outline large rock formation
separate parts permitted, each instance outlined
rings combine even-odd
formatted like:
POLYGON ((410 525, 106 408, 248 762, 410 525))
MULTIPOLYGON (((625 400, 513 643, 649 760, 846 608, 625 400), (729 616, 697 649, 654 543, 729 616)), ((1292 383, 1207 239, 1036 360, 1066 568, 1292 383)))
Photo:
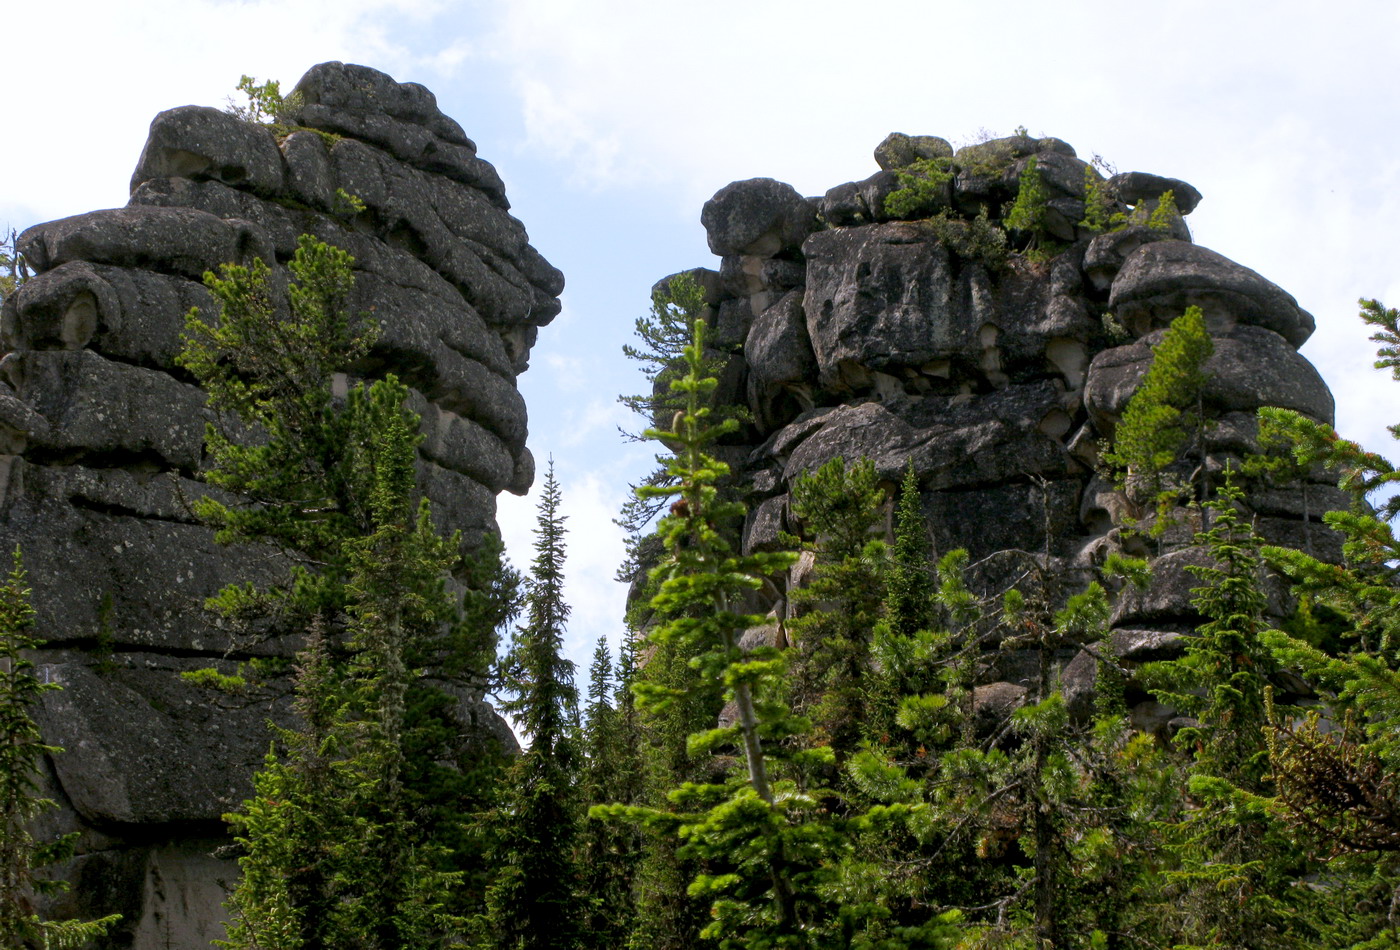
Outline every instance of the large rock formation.
MULTIPOLYGON (((411 407, 422 415, 420 481, 441 530, 461 530, 468 548, 494 527, 496 493, 525 492, 533 480, 524 404, 515 386, 539 329, 558 313, 563 277, 530 246, 494 169, 425 88, 358 66, 327 62, 310 70, 295 88, 302 102, 283 129, 252 124, 215 109, 186 105, 157 115, 136 169, 127 206, 37 225, 19 239, 25 262, 37 272, 4 305, 0 397, 0 549, 22 546, 46 647, 39 659, 43 676, 66 687, 48 695, 40 715, 45 739, 67 750, 53 759, 48 791, 62 806, 51 824, 82 834, 70 876, 77 885, 61 911, 125 915, 112 947, 196 947, 222 935, 220 902, 236 868, 209 855, 222 833, 220 816, 245 797, 268 742, 265 720, 283 715, 288 684, 279 676, 251 695, 218 699, 178 674, 211 665, 228 671, 252 655, 288 656, 289 642, 238 643, 202 609, 203 600, 230 582, 267 580, 282 569, 274 551, 219 547, 190 511, 201 492, 205 397, 175 361, 186 311, 212 304, 200 275, 226 262, 287 262, 303 232, 344 248, 355 257, 357 309, 371 313, 382 331, 362 373, 394 372, 412 386, 411 407)), ((508 731, 476 691, 466 690, 459 707, 465 741, 510 740, 508 731)))
MULTIPOLYGON (((1097 457, 1151 363, 1151 346, 1188 306, 1201 307, 1215 345, 1203 400, 1210 416, 1206 466, 1212 473, 1257 447, 1256 407, 1283 406, 1330 423, 1334 405, 1328 388, 1297 349, 1313 331, 1314 321, 1289 294, 1260 275, 1192 242, 1182 215, 1195 209, 1202 196, 1184 181, 1138 172, 1104 177, 1061 140, 1020 135, 953 150, 942 138, 894 134, 875 150, 882 171, 810 199, 771 178, 735 182, 718 191, 701 214, 719 269, 689 271, 706 290, 716 354, 728 357, 717 400, 748 405, 753 421, 719 447, 750 507, 742 544, 750 550, 777 545, 780 531, 797 529, 787 502, 793 481, 835 457, 872 459, 891 490, 913 462, 936 554, 967 547, 985 593, 995 594, 1016 549, 1047 559, 1070 591, 1083 584, 1110 551, 1144 546, 1120 528, 1129 500, 1097 471, 1097 457), (1009 252, 1003 218, 1032 159, 1047 193, 1038 253, 1009 252), (901 221, 885 201, 916 170, 936 172, 918 212, 901 221), (1101 233, 1084 225, 1087 179, 1123 224, 1101 233), (1174 202, 1152 218, 1169 189, 1174 202)), ((1200 583, 1184 566, 1201 561, 1185 530, 1169 536, 1151 590, 1119 600, 1113 649, 1130 664, 1180 653, 1181 635, 1197 622, 1189 590, 1200 583)), ((1333 482, 1319 471, 1313 483, 1251 493, 1257 527, 1266 539, 1339 555, 1339 539, 1320 523, 1321 512, 1345 505, 1333 482)), ((1001 651, 987 661, 979 694, 989 703, 1024 694, 1034 671, 1030 660, 1001 651)), ((1066 685, 1081 703, 1095 664, 1070 649, 1061 657, 1066 685)), ((1137 693, 1136 719, 1148 729, 1165 725, 1147 694, 1137 693)), ((1276 614, 1290 609, 1281 589, 1271 603, 1276 614)), ((780 582, 778 600, 750 606, 783 611, 780 582)), ((805 560, 786 581, 800 584, 805 560)), ((1012 249, 1028 236, 1009 234, 1012 249)))

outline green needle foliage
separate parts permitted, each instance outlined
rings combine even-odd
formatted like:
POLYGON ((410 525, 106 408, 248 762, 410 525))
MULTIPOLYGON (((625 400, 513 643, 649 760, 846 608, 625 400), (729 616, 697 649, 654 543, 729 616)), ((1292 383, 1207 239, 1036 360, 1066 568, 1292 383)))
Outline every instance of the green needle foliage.
MULTIPOLYGON (((1300 672, 1323 696, 1323 705, 1302 719, 1268 705, 1270 764, 1277 794, 1274 807, 1291 835, 1306 844, 1314 858, 1324 861, 1331 898, 1324 917, 1329 945, 1371 949, 1400 946, 1400 921, 1394 910, 1400 887, 1400 755, 1400 592, 1395 569, 1400 550, 1392 525, 1400 507, 1390 495, 1399 475, 1385 458, 1337 435, 1331 427, 1286 410, 1260 409, 1261 434, 1290 446, 1294 462, 1305 471, 1325 466, 1354 497, 1352 510, 1326 513, 1324 521, 1344 537, 1342 564, 1327 563, 1305 552, 1265 545, 1263 557, 1292 580, 1295 591, 1343 620, 1343 636, 1325 648, 1278 630, 1264 631, 1261 639, 1278 664, 1300 672)), ((1400 380, 1400 367, 1395 360, 1397 313, 1374 300, 1362 300, 1361 318, 1376 329, 1377 365, 1400 380)))
POLYGON ((896 175, 901 187, 888 194, 884 201, 884 211, 889 217, 901 219, 926 218, 947 209, 951 202, 951 184, 955 176, 955 170, 951 158, 918 159, 908 167, 897 170, 896 175))
POLYGON ((870 535, 880 518, 885 496, 873 463, 868 458, 849 466, 839 457, 795 481, 792 492, 792 511, 817 539, 806 546, 815 554, 815 577, 808 586, 791 593, 797 612, 787 627, 799 654, 794 669, 795 708, 815 722, 814 741, 831 746, 838 764, 844 763, 870 725, 868 696, 872 633, 884 607, 886 543, 870 535))
POLYGON ((902 480, 895 518, 895 538, 886 583, 889 626, 893 634, 900 637, 911 637, 921 630, 930 629, 934 618, 934 577, 930 567, 929 539, 921 505, 917 476, 911 460, 902 480))
MULTIPOLYGON (((764 619, 737 611, 744 595, 759 586, 762 578, 791 564, 792 554, 734 555, 718 526, 742 514, 740 505, 719 501, 717 483, 729 470, 705 449, 738 424, 731 418, 713 424, 709 398, 718 382, 705 374, 704 321, 694 322, 692 342, 683 349, 685 373, 669 385, 684 402, 672 429, 648 433, 678 450, 666 466, 674 487, 642 489, 638 494, 677 499, 660 527, 669 557, 653 571, 660 588, 651 605, 661 622, 650 635, 659 648, 675 648, 704 679, 723 684, 727 698, 737 706, 737 725, 692 739, 711 749, 733 741, 741 747, 748 776, 731 794, 724 785, 686 784, 672 794, 676 804, 697 811, 695 821, 680 828, 690 850, 702 859, 722 857, 737 864, 736 872, 698 877, 691 891, 712 897, 716 922, 706 931, 727 946, 774 945, 748 943, 750 927, 734 933, 735 926, 756 914, 755 932, 779 938, 799 932, 795 895, 786 853, 787 821, 775 791, 763 745, 765 738, 779 741, 793 730, 778 701, 784 662, 772 647, 748 655, 738 647, 738 633, 764 619)), ((679 698, 677 691, 655 682, 642 681, 638 695, 646 707, 663 708, 679 698)), ((623 808, 622 813, 674 826, 673 813, 623 808)))
POLYGON ((17 249, 17 233, 12 229, 0 243, 0 305, 24 282, 26 272, 22 258, 17 249))
POLYGON ((242 75, 236 89, 246 97, 246 104, 240 104, 231 96, 228 101, 227 112, 249 123, 276 127, 284 126, 290 113, 302 105, 299 93, 293 93, 285 97, 281 94, 280 83, 276 80, 267 80, 259 84, 253 76, 242 75))
POLYGON ((1202 402, 1206 379, 1203 367, 1214 351, 1200 308, 1190 306, 1182 317, 1175 319, 1159 343, 1152 348, 1152 363, 1139 389, 1133 395, 1117 425, 1112 446, 1103 454, 1104 462, 1118 486, 1128 492, 1130 499, 1149 503, 1157 514, 1148 533, 1159 539, 1173 522, 1171 513, 1192 485, 1190 477, 1173 469, 1193 449, 1199 457, 1204 455, 1204 414, 1202 402))
MULTIPOLYGON (((681 375, 684 349, 692 340, 696 323, 702 321, 706 310, 704 290, 690 273, 680 273, 653 289, 650 313, 636 319, 634 327, 637 345, 623 345, 624 355, 638 363, 651 392, 619 397, 619 402, 644 419, 646 427, 665 427, 684 406, 684 400, 670 385, 681 375)), ((642 547, 665 503, 666 494, 635 491, 638 487, 657 488, 673 484, 664 455, 656 456, 656 467, 637 485, 616 522, 628 532, 626 558, 616 574, 620 581, 629 583, 642 567, 642 547)), ((706 352, 703 363, 707 375, 717 375, 724 360, 714 352, 706 352)), ((748 410, 727 405, 720 413, 738 418, 748 410)), ((648 437, 644 433, 623 432, 626 438, 639 441, 648 437)))
POLYGON ((51 800, 38 796, 37 773, 44 756, 60 754, 62 749, 44 744, 33 718, 33 709, 43 692, 62 688, 60 684, 40 680, 26 654, 44 643, 32 633, 34 617, 18 547, 10 571, 0 587, 0 946, 22 950, 58 950, 81 947, 102 936, 121 919, 117 914, 91 921, 42 919, 35 906, 35 898, 65 889, 64 883, 46 877, 42 869, 71 857, 79 833, 75 832, 46 843, 34 839, 31 825, 45 812, 58 806, 51 800))
POLYGON ((223 427, 208 427, 209 482, 240 497, 234 504, 201 498, 197 508, 222 542, 274 544, 294 562, 288 579, 266 588, 231 586, 209 604, 246 631, 315 632, 297 680, 298 730, 277 732, 267 767, 255 782, 255 795, 229 820, 244 847, 244 882, 231 898, 228 946, 388 950, 445 945, 460 931, 464 872, 479 856, 460 853, 466 812, 472 809, 473 764, 442 739, 446 695, 422 681, 428 667, 447 675, 482 675, 482 658, 494 645, 494 629, 477 626, 509 614, 507 573, 473 564, 468 572, 487 584, 465 603, 446 589, 447 573, 459 563, 459 539, 439 537, 415 485, 419 419, 403 406, 409 390, 392 376, 335 394, 336 383, 370 347, 375 333, 352 317, 346 306, 354 283, 348 254, 304 236, 291 263, 285 302, 273 290, 269 268, 260 261, 205 278, 221 310, 216 326, 191 312, 182 363, 205 386, 223 427))
POLYGON ((1238 511, 1244 495, 1228 479, 1217 498, 1208 503, 1214 514, 1212 529, 1198 535, 1197 541, 1211 557, 1211 565, 1188 567, 1203 583, 1194 590, 1196 607, 1207 620, 1187 643, 1185 658, 1157 669, 1170 672, 1176 683, 1156 693, 1163 703, 1197 719, 1200 725, 1181 730, 1177 742, 1193 749, 1199 772, 1221 778, 1247 791, 1256 793, 1265 790, 1266 752, 1260 740, 1265 723, 1264 692, 1274 661, 1260 639, 1266 628, 1260 541, 1238 511))
POLYGON ((1101 233, 1122 227, 1127 224, 1127 217, 1116 209, 1116 204, 1109 192, 1106 182, 1092 164, 1084 167, 1084 188, 1085 218, 1079 222, 1079 226, 1095 233, 1101 233))
POLYGON ((1170 189, 1161 194, 1156 205, 1147 217, 1146 225, 1150 230, 1164 234, 1170 232, 1174 221, 1181 216, 1175 201, 1174 192, 1170 189))
POLYGON ((1005 216, 1004 223, 1007 228, 1024 232, 1030 235, 1031 247, 1035 248, 1045 232, 1049 195, 1035 158, 1031 156, 1019 178, 1018 194, 1005 216))
POLYGON ((577 883, 581 873, 575 857, 579 818, 579 767, 577 691, 574 684, 574 664, 561 656, 569 609, 563 599, 564 517, 560 512, 561 494, 551 464, 541 493, 535 536, 535 556, 527 596, 527 618, 505 660, 505 679, 513 695, 502 706, 513 715, 530 744, 509 772, 510 789, 501 817, 504 828, 500 844, 500 871, 488 894, 489 944, 502 950, 573 950, 581 945, 582 900, 577 883))
MULTIPOLYGON (((606 638, 599 638, 591 668, 584 727, 585 758, 579 786, 586 809, 611 802, 641 804, 645 793, 640 731, 630 686, 636 675, 633 645, 624 642, 620 667, 616 678, 606 638)), ((637 828, 621 823, 587 819, 580 833, 580 863, 585 897, 582 946, 604 950, 625 947, 636 922, 633 889, 643 845, 637 828)))

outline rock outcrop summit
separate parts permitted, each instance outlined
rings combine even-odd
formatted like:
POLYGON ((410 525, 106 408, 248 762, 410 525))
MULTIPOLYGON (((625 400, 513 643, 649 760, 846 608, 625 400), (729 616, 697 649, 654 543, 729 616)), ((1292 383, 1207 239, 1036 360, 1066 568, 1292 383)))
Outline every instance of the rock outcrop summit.
MULTIPOLYGON (((995 594, 1020 572, 1021 551, 1046 559, 1069 591, 1080 589, 1110 552, 1152 553, 1122 528, 1130 499, 1100 472, 1099 455, 1152 361, 1151 346, 1189 306, 1201 307, 1214 347, 1202 402, 1210 419, 1199 464, 1216 477, 1227 464, 1257 450, 1256 408, 1277 405, 1332 423, 1332 393, 1298 348, 1314 331, 1314 320, 1287 292, 1256 272, 1194 243, 1185 220, 1202 195, 1185 181, 1141 172, 1104 174, 1062 140, 1021 134, 954 149, 944 138, 892 134, 874 150, 880 172, 809 198, 773 179, 758 178, 725 185, 704 207, 701 219, 720 267, 687 271, 705 291, 713 355, 723 361, 716 403, 745 406, 751 420, 716 449, 749 507, 741 543, 746 551, 777 548, 783 533, 800 530, 789 501, 794 480, 836 457, 872 459, 891 492, 913 463, 935 555, 967 548, 984 593, 995 594), (1038 246, 1010 225, 1008 215, 1032 166, 1041 181, 1038 246), (917 201, 889 200, 912 183, 917 201), (1090 226, 1091 199, 1102 221, 1090 226)), ((1113 648, 1129 663, 1180 655, 1183 638, 1200 620, 1190 602, 1197 578, 1185 569, 1202 558, 1186 531, 1167 538, 1150 590, 1118 600, 1113 648)), ((1247 502, 1263 538, 1340 559, 1340 538, 1320 523, 1322 512, 1347 506, 1333 479, 1319 471, 1299 485, 1251 490, 1247 502)), ((982 666, 978 707, 1009 709, 1026 696, 1034 658, 995 650, 982 666)), ((1070 651, 1059 658, 1067 694, 1081 704, 1092 689, 1093 658, 1070 651)), ((1167 730, 1172 714, 1140 690, 1132 694, 1134 721, 1145 730, 1167 730)), ((802 584, 813 568, 809 553, 756 609, 783 616, 787 588, 802 584)), ((1289 610, 1281 589, 1270 603, 1276 615, 1289 610)), ((782 636, 776 624, 749 636, 782 636)))
MULTIPOLYGON (((511 215, 500 177, 428 90, 362 66, 328 63, 313 67, 296 86, 293 111, 270 128, 209 107, 184 106, 157 115, 132 178, 128 205, 37 225, 20 236, 19 251, 34 274, 5 302, 0 390, 0 548, 22 547, 46 648, 37 659, 43 676, 65 688, 47 695, 40 717, 45 740, 67 751, 52 758, 47 793, 62 805, 51 824, 81 833, 66 913, 125 915, 107 947, 203 947, 222 935, 220 902, 237 868, 209 855, 222 838, 221 815, 244 798, 268 744, 265 720, 283 715, 286 675, 251 696, 217 698, 179 674, 212 665, 230 672, 238 659, 289 656, 287 641, 240 645, 201 606, 228 582, 267 579, 283 568, 275 551, 220 547, 190 511, 200 493, 206 398, 175 361, 189 308, 214 312, 200 276, 226 262, 285 264, 303 232, 345 249, 355 258, 355 306, 379 323, 379 340, 361 370, 366 377, 392 371, 412 387, 411 407, 422 416, 419 480, 440 530, 460 530, 469 549, 495 528, 495 494, 527 491, 535 475, 516 376, 525 370, 537 331, 559 313, 563 276, 530 245, 524 226, 511 215)), ((458 697, 464 741, 511 741, 505 726, 475 690, 458 697)))

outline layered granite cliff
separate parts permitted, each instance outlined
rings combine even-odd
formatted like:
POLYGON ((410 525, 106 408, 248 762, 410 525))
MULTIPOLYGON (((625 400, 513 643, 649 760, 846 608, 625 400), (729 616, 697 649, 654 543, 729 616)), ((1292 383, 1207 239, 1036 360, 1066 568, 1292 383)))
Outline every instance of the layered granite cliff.
MULTIPOLYGON (((67 750, 52 759, 46 792, 62 805, 50 824, 81 833, 78 858, 68 870, 75 889, 56 913, 125 915, 109 947, 201 947, 222 934, 220 903, 236 868, 209 855, 222 838, 220 815, 244 798, 269 741, 265 721, 285 715, 286 674, 247 695, 221 697, 182 679, 179 673, 213 665, 230 673, 241 658, 289 656, 290 641, 242 643, 202 608, 203 600, 230 582, 268 580, 286 568, 275 551, 218 546, 190 511, 203 486, 205 397, 175 361, 189 308, 215 313, 200 276, 226 262, 286 264, 303 232, 343 248, 355 257, 355 306, 380 324, 379 342, 358 371, 367 377, 392 371, 412 387, 411 407, 422 415, 419 479, 440 530, 461 530, 468 550, 495 528, 495 494, 527 491, 534 474, 516 376, 526 369, 536 332, 559 312, 563 277, 530 245, 524 226, 510 214, 501 179, 456 122, 441 113, 431 91, 364 67, 327 62, 304 75, 284 126, 255 125, 216 109, 187 105, 157 115, 132 179, 129 204, 35 226, 21 236, 18 249, 35 273, 5 304, 0 385, 0 549, 21 545, 46 646, 38 660, 43 677, 65 688, 47 695, 40 717, 45 740, 67 750)), ((510 741, 508 731, 476 690, 466 687, 458 707, 464 742, 510 741)))
MULTIPOLYGON (((705 290, 715 355, 725 358, 717 402, 748 406, 752 421, 718 448, 748 504, 744 550, 776 548, 782 531, 800 532, 788 502, 793 481, 835 457, 873 459, 892 494, 909 462, 915 466, 934 553, 967 548, 981 592, 993 596, 1024 571, 1025 551, 1047 563, 1067 591, 1080 590, 1109 552, 1158 553, 1151 589, 1120 598, 1113 618, 1115 651, 1128 664, 1180 655, 1183 637, 1200 621, 1190 603, 1198 580, 1185 567, 1203 561, 1186 523, 1158 545, 1122 530, 1131 500, 1100 472, 1098 456, 1151 363, 1151 346, 1190 305, 1202 308, 1214 344, 1203 401, 1209 418, 1203 464, 1210 474, 1258 449, 1255 410, 1278 405, 1330 424, 1334 399, 1299 347, 1314 330, 1314 320, 1288 293, 1257 273, 1193 242, 1185 220, 1202 196, 1184 181, 1138 172, 1105 176, 1061 140, 1018 135, 954 149, 940 137, 893 134, 874 151, 880 172, 810 199, 784 183, 762 178, 728 184, 704 206, 702 220, 720 268, 688 271, 705 290), (1016 233, 1005 218, 1033 161, 1044 192, 1040 234, 1016 233), (901 219, 889 196, 913 181, 920 199, 901 219), (1098 199, 1101 228, 1086 227, 1086 198, 1098 199)), ((1340 539, 1320 522, 1321 512, 1347 504, 1333 481, 1320 471, 1309 482, 1285 487, 1251 485, 1248 500, 1256 528, 1267 539, 1339 558, 1340 539)), ((977 706, 996 716, 1023 700, 1035 675, 1036 657, 994 649, 983 664, 977 706)), ((1066 649, 1058 659, 1071 704, 1086 709, 1095 665, 1090 654, 1066 649)), ((1174 714, 1136 690, 1134 719, 1144 730, 1167 730, 1174 714)), ((764 601, 750 606, 783 614, 786 587, 802 583, 812 568, 808 554, 764 601)), ((1270 602, 1276 616, 1291 609, 1281 585, 1270 602)), ((1296 678, 1280 684, 1282 694, 1307 691, 1296 678)), ((779 635, 777 625, 749 632, 751 637, 779 635)))

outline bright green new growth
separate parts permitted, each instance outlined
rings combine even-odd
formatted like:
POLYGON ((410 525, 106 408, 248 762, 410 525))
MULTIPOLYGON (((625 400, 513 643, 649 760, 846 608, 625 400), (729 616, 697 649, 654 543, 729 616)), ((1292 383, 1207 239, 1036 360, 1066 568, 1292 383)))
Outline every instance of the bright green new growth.
POLYGON ((205 275, 221 315, 216 325, 205 322, 196 309, 189 315, 185 349, 175 358, 201 382, 214 408, 266 433, 263 444, 244 445, 235 432, 208 425, 205 442, 212 461, 205 480, 256 504, 228 505, 205 496, 196 502, 196 514, 213 526, 219 543, 271 542, 297 554, 320 569, 296 568, 287 583, 262 592, 248 586, 227 588, 208 605, 229 619, 251 621, 270 615, 302 628, 316 614, 343 609, 351 554, 343 539, 372 531, 363 480, 345 446, 350 443, 353 414, 333 408, 332 380, 367 352, 377 329, 352 318, 346 305, 353 286, 349 254, 304 235, 288 268, 293 280, 288 292, 289 318, 279 320, 265 263, 255 259, 250 266, 224 265, 221 276, 205 275))
POLYGON ((1158 515, 1149 533, 1158 538, 1170 524, 1168 515, 1190 485, 1188 480, 1169 471, 1187 449, 1201 450, 1203 419, 1202 396, 1206 381, 1203 366, 1214 352, 1201 309, 1191 306, 1183 316, 1174 320, 1160 342, 1152 348, 1153 359, 1141 386, 1131 398, 1116 428, 1113 445, 1103 458, 1118 487, 1137 497, 1150 499, 1158 515))
POLYGON ((1037 165, 1036 157, 1031 156, 1019 178, 1017 197, 1006 214, 1004 221, 1005 227, 1031 233, 1033 246, 1044 232, 1048 207, 1049 194, 1037 165))
MULTIPOLYGON (((639 494, 676 499, 660 528, 669 557, 652 572, 660 590, 651 602, 659 623, 650 636, 658 651, 673 650, 688 660, 704 680, 721 682, 737 709, 736 725, 691 736, 694 753, 735 743, 742 751, 747 778, 729 785, 687 783, 670 794, 672 802, 691 814, 622 805, 593 808, 595 817, 624 817, 679 832, 690 855, 731 867, 723 874, 702 874, 691 884, 690 893, 712 900, 713 922, 705 931, 725 948, 792 946, 802 928, 794 866, 788 852, 804 835, 800 818, 814 803, 785 783, 775 784, 763 740, 779 742, 796 727, 779 700, 785 662, 773 647, 745 653, 738 645, 738 633, 764 619, 735 611, 740 598, 764 577, 793 563, 791 554, 735 555, 717 526, 743 513, 740 505, 720 501, 718 483, 729 467, 708 454, 707 447, 738 424, 731 418, 714 423, 709 398, 718 382, 704 372, 705 323, 694 322, 692 342, 683 348, 683 373, 669 387, 684 402, 670 429, 653 429, 647 434, 677 448, 666 468, 674 486, 639 489, 639 494)), ((643 708, 663 709, 683 697, 677 691, 651 679, 637 684, 643 708)))
POLYGON ((233 97, 229 97, 226 111, 244 121, 254 124, 272 126, 285 124, 288 115, 302 104, 301 96, 296 92, 284 97, 281 93, 278 80, 268 80, 259 84, 254 77, 242 75, 236 89, 247 97, 247 105, 240 105, 233 97))
POLYGON ((1176 204, 1173 191, 1169 189, 1161 195, 1156 206, 1147 218, 1146 225, 1150 230, 1160 233, 1169 233, 1176 218, 1180 217, 1180 213, 1176 204))
POLYGON ((1079 226, 1096 233, 1114 230, 1127 224, 1127 217, 1114 209, 1114 201, 1108 190, 1107 183, 1092 165, 1086 165, 1084 171, 1084 192, 1085 214, 1084 219, 1079 222, 1079 226))
POLYGON ((32 900, 36 894, 50 894, 65 889, 65 885, 42 874, 44 868, 71 857, 79 832, 74 832, 44 844, 34 839, 31 826, 46 811, 58 807, 52 800, 38 797, 37 772, 44 755, 56 755, 63 750, 43 743, 32 713, 42 693, 63 688, 60 684, 39 679, 27 654, 44 643, 30 632, 36 615, 30 604, 19 549, 15 549, 11 571, 0 586, 0 946, 11 948, 78 948, 104 935, 121 917, 113 914, 93 921, 45 920, 35 911, 32 900))
MULTIPOLYGON (((686 402, 671 386, 683 373, 684 351, 692 339, 696 324, 703 320, 706 307, 704 290, 691 274, 681 272, 653 290, 649 315, 635 319, 634 330, 639 345, 623 345, 624 356, 639 363, 650 393, 619 396, 619 402, 645 420, 647 428, 668 426, 686 402)), ((635 492, 625 504, 616 522, 628 532, 626 560, 618 569, 618 580, 629 583, 640 568, 639 548, 664 504, 666 493, 635 492)), ((664 456, 657 455, 655 468, 633 489, 665 487, 674 483, 664 456)), ((718 375, 724 358, 710 351, 702 360, 705 375, 718 375)), ((747 407, 717 406, 718 416, 739 419, 747 415, 747 407)), ((628 439, 646 439, 645 434, 626 433, 628 439)))
POLYGON ((25 272, 23 260, 17 249, 18 235, 12 229, 4 240, 0 242, 0 271, 4 271, 0 276, 0 305, 13 293, 24 280, 25 272))
POLYGON ((907 167, 895 172, 901 187, 889 193, 884 200, 884 212, 892 218, 905 219, 928 217, 947 208, 950 198, 949 186, 954 176, 952 160, 944 157, 917 160, 907 167))
POLYGON ((1006 232, 991 221, 984 208, 976 218, 965 219, 943 211, 933 215, 923 223, 943 245, 964 260, 979 262, 992 271, 998 270, 1006 263, 1008 256, 1008 244, 1006 232))

